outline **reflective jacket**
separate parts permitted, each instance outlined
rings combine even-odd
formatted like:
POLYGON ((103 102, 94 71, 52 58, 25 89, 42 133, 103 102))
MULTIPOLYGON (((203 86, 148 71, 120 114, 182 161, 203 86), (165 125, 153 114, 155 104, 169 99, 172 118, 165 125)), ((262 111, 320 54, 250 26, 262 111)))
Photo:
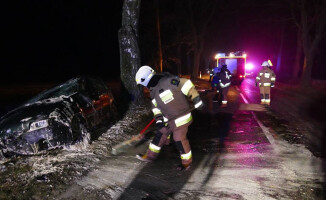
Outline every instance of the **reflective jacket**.
POLYGON ((229 70, 227 69, 223 69, 225 70, 220 70, 222 71, 218 73, 220 87, 222 88, 226 88, 226 87, 230 86, 231 82, 231 76, 232 76, 229 70))
POLYGON ((267 86, 271 86, 275 82, 276 78, 274 71, 268 67, 263 67, 263 69, 259 71, 259 73, 257 75, 256 79, 256 83, 259 83, 259 87, 267 86))
POLYGON ((190 110, 190 105, 187 99, 193 100, 200 95, 199 94, 192 82, 188 79, 182 78, 169 74, 164 74, 162 78, 158 82, 156 86, 150 88, 150 95, 152 99, 153 112, 156 122, 166 122, 171 119, 168 124, 171 128, 175 127, 179 127, 183 125, 190 125, 192 121, 192 116, 190 110))

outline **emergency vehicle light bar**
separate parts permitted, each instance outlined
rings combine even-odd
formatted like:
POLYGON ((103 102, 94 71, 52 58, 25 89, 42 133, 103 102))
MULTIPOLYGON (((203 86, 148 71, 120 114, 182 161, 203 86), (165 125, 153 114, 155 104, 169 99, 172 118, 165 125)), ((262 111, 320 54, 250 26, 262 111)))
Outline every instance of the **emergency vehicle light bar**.
POLYGON ((246 58, 246 56, 232 56, 234 57, 227 56, 219 57, 215 56, 215 59, 228 58, 246 58))
POLYGON ((237 57, 234 53, 230 53, 229 56, 226 56, 225 53, 218 53, 215 55, 215 59, 226 58, 246 58, 247 56, 247 54, 245 53, 240 56, 237 55, 237 57))

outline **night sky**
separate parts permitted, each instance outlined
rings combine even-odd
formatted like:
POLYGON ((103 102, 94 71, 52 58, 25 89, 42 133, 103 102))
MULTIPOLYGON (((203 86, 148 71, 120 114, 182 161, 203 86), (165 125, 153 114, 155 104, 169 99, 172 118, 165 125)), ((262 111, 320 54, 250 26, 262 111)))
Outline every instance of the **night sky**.
MULTIPOLYGON (((106 80, 119 78, 119 57, 118 30, 121 25, 121 13, 123 0, 103 1, 87 1, 83 0, 73 1, 58 0, 54 1, 30 1, 9 1, 0 3, 1 27, 1 52, 0 61, 2 77, 0 83, 5 84, 32 82, 53 82, 64 81, 75 76, 84 74, 98 76, 106 80)), ((286 9, 274 8, 266 8, 266 1, 231 0, 233 1, 221 1, 210 27, 210 31, 207 37, 208 48, 217 51, 232 51, 243 50, 248 52, 248 59, 258 65, 265 59, 271 59, 275 64, 280 44, 281 32, 285 33, 284 38, 283 65, 290 66, 294 62, 296 35, 296 25, 286 22, 279 22, 285 19, 286 9)), ((155 20, 155 4, 150 0, 142 0, 140 20, 140 47, 142 59, 142 64, 151 64, 154 57, 156 57, 157 43, 155 20)), ((166 19, 177 11, 173 10, 173 0, 160 0, 160 10, 162 34, 162 44, 167 46, 168 39, 175 34, 169 27, 166 19)), ((284 73, 290 73, 291 68, 284 68, 284 73)), ((325 49, 321 49, 318 55, 322 55, 325 49)), ((322 76, 326 70, 322 70, 323 73, 314 73, 322 76)), ((318 63, 324 63, 319 59, 318 63)))
POLYGON ((7 3, 1 2, 1 48, 2 53, 1 58, 1 69, 2 73, 1 83, 30 82, 63 81, 78 75, 85 74, 99 76, 106 80, 119 76, 119 49, 117 32, 121 24, 121 17, 122 1, 57 1, 7 1, 7 3))

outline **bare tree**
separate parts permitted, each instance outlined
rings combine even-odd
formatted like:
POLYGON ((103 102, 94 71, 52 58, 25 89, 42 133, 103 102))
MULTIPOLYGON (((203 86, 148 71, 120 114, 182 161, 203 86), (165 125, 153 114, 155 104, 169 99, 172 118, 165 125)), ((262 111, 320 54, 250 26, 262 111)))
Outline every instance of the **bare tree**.
POLYGON ((133 102, 138 103, 142 101, 143 93, 137 85, 135 81, 135 75, 140 66, 140 52, 138 42, 138 26, 140 6, 141 0, 124 0, 123 8, 122 13, 122 25, 119 31, 119 36, 120 58, 120 68, 121 72, 120 76, 123 83, 125 87, 129 93, 132 97, 133 102))
POLYGON ((205 1, 187 0, 185 6, 186 14, 188 15, 187 20, 190 30, 190 39, 188 44, 193 55, 193 70, 191 75, 193 79, 198 77, 199 71, 200 63, 206 39, 206 35, 209 27, 209 24, 214 15, 216 7, 217 1, 203 0, 205 1))
POLYGON ((296 50, 296 51, 294 67, 292 76, 293 76, 294 80, 295 79, 299 78, 299 75, 301 67, 302 66, 301 63, 303 53, 302 40, 301 34, 299 30, 297 32, 296 50))
POLYGON ((312 69, 314 64, 316 52, 317 52, 321 39, 325 36, 326 20, 326 0, 296 0, 294 1, 290 1, 294 20, 299 29, 299 32, 302 38, 302 45, 305 58, 304 59, 304 64, 302 72, 302 86, 309 86, 311 83, 311 77, 312 69))
MULTIPOLYGON (((210 23, 215 13, 217 2, 216 0, 204 0, 200 1, 194 0, 179 0, 173 2, 173 9, 175 9, 173 14, 169 13, 169 16, 165 16, 164 21, 164 25, 165 30, 168 30, 169 35, 165 35, 164 49, 168 51, 172 51, 177 56, 169 60, 174 60, 177 65, 178 69, 178 73, 181 73, 181 62, 182 58, 181 57, 183 51, 186 50, 185 54, 188 55, 188 59, 193 66, 185 65, 192 70, 188 70, 191 74, 191 78, 197 78, 199 73, 200 61, 202 60, 202 56, 205 46, 206 38, 210 23)), ((172 54, 166 53, 164 59, 168 60, 167 56, 172 54)))

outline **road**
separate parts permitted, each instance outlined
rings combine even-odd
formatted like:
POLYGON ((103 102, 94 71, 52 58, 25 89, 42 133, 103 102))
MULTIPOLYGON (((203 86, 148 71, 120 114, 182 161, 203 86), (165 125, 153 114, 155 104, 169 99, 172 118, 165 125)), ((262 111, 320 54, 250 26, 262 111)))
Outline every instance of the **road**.
POLYGON ((148 143, 131 149, 123 154, 112 156, 108 156, 97 164, 97 168, 91 171, 76 181, 63 191, 50 198, 59 199, 187 199, 191 200, 200 199, 323 199, 323 187, 325 174, 323 170, 323 159, 315 157, 303 144, 289 143, 279 132, 290 131, 293 127, 287 126, 283 120, 277 118, 274 110, 269 108, 263 111, 256 111, 259 100, 259 93, 252 79, 247 79, 239 86, 231 86, 228 95, 229 102, 227 108, 220 108, 218 104, 212 102, 208 95, 201 93, 208 109, 202 112, 194 111, 194 121, 189 130, 188 136, 191 144, 193 155, 193 165, 189 171, 178 171, 176 167, 180 161, 173 144, 164 147, 157 161, 150 163, 144 163, 136 159, 135 154, 145 152, 148 143))

